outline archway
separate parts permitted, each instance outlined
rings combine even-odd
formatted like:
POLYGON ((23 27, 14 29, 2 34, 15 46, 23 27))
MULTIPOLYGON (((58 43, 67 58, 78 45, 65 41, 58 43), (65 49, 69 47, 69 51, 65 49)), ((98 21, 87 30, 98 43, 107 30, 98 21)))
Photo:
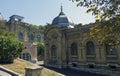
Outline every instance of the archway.
POLYGON ((22 53, 20 57, 22 59, 29 61, 31 61, 31 55, 28 53, 22 53))

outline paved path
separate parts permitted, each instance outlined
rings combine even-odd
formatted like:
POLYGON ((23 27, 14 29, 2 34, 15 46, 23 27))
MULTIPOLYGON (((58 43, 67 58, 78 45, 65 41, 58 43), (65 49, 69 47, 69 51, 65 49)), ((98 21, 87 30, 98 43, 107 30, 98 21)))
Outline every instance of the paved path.
POLYGON ((51 70, 53 70, 66 76, 107 76, 105 75, 101 75, 87 72, 80 71, 71 69, 66 68, 68 69, 61 69, 49 67, 45 67, 51 70))
POLYGON ((0 70, 0 76, 13 76, 5 72, 0 70))

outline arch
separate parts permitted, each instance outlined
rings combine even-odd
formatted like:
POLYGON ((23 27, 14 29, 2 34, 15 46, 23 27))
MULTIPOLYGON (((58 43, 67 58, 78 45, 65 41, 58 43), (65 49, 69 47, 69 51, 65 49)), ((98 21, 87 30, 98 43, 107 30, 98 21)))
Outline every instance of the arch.
POLYGON ((86 44, 86 54, 89 55, 95 55, 95 50, 94 43, 92 41, 88 41, 86 44))
POLYGON ((86 46, 86 43, 90 41, 91 41, 95 44, 93 45, 99 45, 99 41, 97 39, 91 38, 85 38, 84 40, 83 38, 82 45, 85 46, 86 46))
POLYGON ((51 50, 51 55, 52 57, 56 57, 57 55, 56 56, 57 52, 57 47, 54 45, 52 45, 51 50))
POLYGON ((117 49, 116 48, 106 44, 105 47, 106 51, 106 55, 117 55, 117 49))
POLYGON ((31 54, 27 52, 26 53, 22 53, 20 57, 21 58, 25 60, 30 61, 31 59, 31 54))
POLYGON ((19 40, 23 40, 23 33, 19 32, 18 34, 18 38, 19 40))
POLYGON ((31 33, 29 37, 31 37, 28 39, 33 40, 34 40, 34 35, 32 34, 31 33))
POLYGON ((37 35, 37 42, 40 42, 41 40, 41 36, 39 35, 37 35))
POLYGON ((71 55, 77 55, 78 53, 78 48, 76 43, 72 43, 71 46, 71 55))

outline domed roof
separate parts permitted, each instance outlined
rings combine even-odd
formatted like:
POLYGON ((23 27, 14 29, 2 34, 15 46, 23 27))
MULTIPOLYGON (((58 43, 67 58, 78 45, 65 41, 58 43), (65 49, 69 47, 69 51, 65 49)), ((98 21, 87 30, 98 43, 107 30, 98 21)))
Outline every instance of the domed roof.
POLYGON ((62 5, 61 7, 61 11, 57 17, 53 19, 52 24, 57 26, 60 27, 61 27, 74 28, 73 24, 74 26, 74 24, 72 20, 68 17, 66 16, 62 10, 62 5))
POLYGON ((0 12, 0 20, 3 20, 3 17, 0 12))

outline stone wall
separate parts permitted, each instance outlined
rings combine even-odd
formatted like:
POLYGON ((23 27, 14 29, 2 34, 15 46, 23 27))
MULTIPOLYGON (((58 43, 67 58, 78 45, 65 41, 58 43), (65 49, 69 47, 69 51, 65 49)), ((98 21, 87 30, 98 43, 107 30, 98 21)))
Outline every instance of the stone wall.
POLYGON ((64 67, 68 66, 72 64, 74 66, 76 66, 80 68, 79 64, 97 64, 95 65, 100 64, 106 64, 104 65, 112 64, 114 65, 115 64, 119 65, 120 63, 120 46, 118 46, 116 47, 117 51, 117 53, 113 55, 107 55, 106 48, 106 46, 105 45, 101 45, 97 38, 91 38, 89 35, 89 28, 91 27, 85 26, 78 28, 70 29, 60 28, 53 26, 49 28, 48 29, 45 34, 46 49, 45 52, 45 64, 51 66, 55 66, 60 67, 58 66, 64 67), (89 41, 93 43, 94 47, 94 54, 88 55, 87 54, 87 45, 86 45, 89 41), (71 52, 72 51, 71 48, 72 43, 76 43, 77 47, 77 53, 76 55, 72 55, 71 52), (53 57, 51 51, 52 53, 52 46, 55 45, 57 49, 56 50, 56 55, 57 56, 53 57))
MULTIPOLYGON (((18 39, 24 43, 26 47, 26 48, 22 53, 20 57, 21 58, 25 60, 32 61, 32 62, 36 62, 37 60, 37 46, 33 45, 33 42, 44 42, 44 31, 42 30, 37 29, 33 28, 31 28, 28 26, 29 24, 22 21, 18 19, 19 20, 14 19, 15 18, 19 17, 16 15, 12 15, 14 16, 11 16, 9 22, 8 20, 7 25, 10 31, 15 33, 18 39), (13 20, 12 18, 13 17, 13 20)), ((20 16, 19 16, 20 18, 24 18, 20 16)))

